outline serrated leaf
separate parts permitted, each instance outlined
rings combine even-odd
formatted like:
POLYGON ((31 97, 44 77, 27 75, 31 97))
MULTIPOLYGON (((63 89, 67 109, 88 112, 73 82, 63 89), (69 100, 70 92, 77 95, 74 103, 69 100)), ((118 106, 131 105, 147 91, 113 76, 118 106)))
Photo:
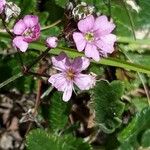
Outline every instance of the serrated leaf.
POLYGON ((148 108, 144 108, 141 112, 136 114, 136 115, 125 129, 123 129, 123 132, 122 130, 120 134, 119 132, 118 139, 121 143, 125 143, 126 142, 131 144, 135 146, 136 148, 138 145, 137 137, 140 133, 140 132, 145 130, 149 128, 150 128, 150 107, 146 107, 148 108))
POLYGON ((55 134, 50 134, 43 130, 38 130, 40 129, 31 131, 27 137, 27 149, 30 150, 48 150, 81 150, 79 149, 86 150, 90 150, 92 149, 90 145, 87 143, 83 142, 83 140, 81 139, 77 139, 71 135, 60 135, 62 136, 55 134))
POLYGON ((122 95, 124 90, 122 82, 118 81, 114 81, 111 83, 106 82, 108 81, 99 81, 101 82, 97 82, 97 84, 93 90, 93 96, 92 96, 94 101, 93 104, 96 115, 96 122, 101 129, 105 132, 107 133, 111 133, 115 131, 115 129, 119 127, 122 121, 121 120, 121 116, 123 112, 124 108, 124 104, 118 99, 120 99, 122 95))
POLYGON ((51 102, 51 107, 49 109, 49 115, 50 127, 52 130, 63 129, 64 127, 67 123, 69 114, 70 104, 63 101, 62 98, 62 93, 58 92, 55 91, 50 98, 51 102))

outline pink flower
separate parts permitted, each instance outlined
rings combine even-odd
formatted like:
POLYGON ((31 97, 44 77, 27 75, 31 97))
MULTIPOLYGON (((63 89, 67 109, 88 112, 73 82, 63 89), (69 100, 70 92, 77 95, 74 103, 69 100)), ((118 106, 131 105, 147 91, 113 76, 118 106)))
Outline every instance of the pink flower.
POLYGON ((96 61, 99 61, 100 57, 100 55, 105 55, 106 57, 108 53, 112 53, 114 50, 114 43, 116 40, 116 36, 113 34, 110 33, 114 30, 115 26, 112 22, 108 21, 107 17, 103 15, 104 16, 97 17, 96 19, 91 15, 80 21, 78 23, 78 29, 82 32, 74 32, 73 34, 73 38, 75 42, 77 48, 80 52, 84 50, 85 48, 85 55, 88 57, 92 58, 96 61))
POLYGON ((47 47, 52 48, 53 48, 57 47, 58 42, 57 44, 58 38, 56 37, 49 37, 46 39, 46 43, 47 47))
POLYGON ((52 57, 52 62, 55 68, 61 72, 56 74, 55 74, 50 77, 48 81, 59 91, 65 92, 63 94, 63 99, 64 101, 68 101, 71 97, 72 93, 72 91, 74 88, 74 84, 81 90, 88 90, 93 87, 95 83, 95 79, 93 76, 80 73, 88 67, 90 63, 88 58, 82 57, 78 57, 76 58, 72 61, 70 61, 65 53, 61 53, 60 55, 56 57, 52 57))
POLYGON ((0 14, 3 12, 6 2, 5 0, 0 0, 0 14))
POLYGON ((13 46, 19 48, 20 50, 20 51, 24 52, 26 51, 28 47, 28 43, 29 43, 38 39, 40 35, 40 25, 38 19, 38 17, 33 15, 26 15, 24 18, 19 20, 15 25, 13 31, 15 35, 16 33, 16 37, 13 40, 13 46))

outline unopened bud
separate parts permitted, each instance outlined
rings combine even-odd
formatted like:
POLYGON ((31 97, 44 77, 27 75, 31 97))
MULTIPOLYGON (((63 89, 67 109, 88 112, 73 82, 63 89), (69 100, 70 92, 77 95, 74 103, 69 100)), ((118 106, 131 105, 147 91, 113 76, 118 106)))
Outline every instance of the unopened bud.
POLYGON ((73 9, 72 14, 74 18, 75 19, 79 20, 83 19, 92 14, 93 14, 94 10, 94 6, 90 6, 85 3, 86 2, 81 2, 81 4, 79 4, 73 9))
POLYGON ((18 17, 20 14, 21 10, 15 3, 11 2, 7 2, 5 8, 5 13, 6 17, 5 21, 7 22, 13 17, 18 17))
POLYGON ((48 39, 47 37, 46 43, 47 47, 52 48, 56 48, 58 43, 58 38, 56 37, 49 37, 48 39))

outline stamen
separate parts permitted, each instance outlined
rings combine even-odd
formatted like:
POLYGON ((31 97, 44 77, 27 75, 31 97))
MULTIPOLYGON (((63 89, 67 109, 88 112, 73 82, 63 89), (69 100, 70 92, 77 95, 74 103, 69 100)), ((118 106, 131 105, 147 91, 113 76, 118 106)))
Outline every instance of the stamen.
POLYGON ((85 39, 90 42, 94 40, 94 34, 90 32, 89 32, 85 34, 85 39))
POLYGON ((66 73, 66 75, 69 80, 73 80, 74 79, 75 71, 74 73, 73 69, 69 68, 66 73))
POLYGON ((32 36, 32 30, 31 29, 27 29, 24 33, 24 36, 32 36))

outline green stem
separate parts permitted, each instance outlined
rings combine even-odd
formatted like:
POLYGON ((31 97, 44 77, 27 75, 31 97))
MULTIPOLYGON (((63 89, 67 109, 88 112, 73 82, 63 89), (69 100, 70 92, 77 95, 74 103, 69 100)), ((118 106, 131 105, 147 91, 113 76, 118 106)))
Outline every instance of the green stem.
MULTIPOLYGON (((118 36, 117 38, 117 42, 120 43, 134 44, 141 45, 150 45, 150 39, 137 39, 136 42, 133 38, 125 37, 118 36)), ((0 31, 0 38, 6 40, 11 40, 8 34, 8 33, 2 31, 1 33, 0 31)))
POLYGON ((46 30, 55 26, 59 24, 59 22, 60 24, 62 20, 58 20, 52 24, 48 26, 44 27, 41 28, 41 31, 46 30))
POLYGON ((132 38, 126 37, 119 37, 118 35, 117 40, 117 42, 120 43, 127 43, 131 44, 144 45, 150 45, 150 39, 136 39, 136 40, 132 38))
MULTIPOLYGON (((148 67, 147 67, 140 65, 128 62, 114 58, 104 58, 102 59, 98 62, 92 61, 92 63, 100 64, 105 65, 118 67, 123 68, 125 69, 143 73, 150 74, 150 68, 148 67)), ((75 49, 68 48, 62 47, 58 47, 56 48, 51 50, 50 53, 56 55, 57 55, 61 52, 63 51, 64 52, 70 57, 73 58, 81 56, 84 56, 84 54, 79 52, 75 49)), ((38 44, 33 44, 33 42, 30 46, 30 48, 34 49, 39 50, 45 49, 45 46, 38 44)))
POLYGON ((13 76, 7 80, 3 82, 0 84, 0 88, 1 88, 10 83, 23 76, 23 74, 21 73, 19 73, 13 76))
MULTIPOLYGON (((140 65, 132 63, 131 63, 121 60, 113 58, 104 58, 102 59, 98 62, 91 61, 94 63, 105 65, 113 66, 123 68, 125 69, 143 73, 150 74, 150 68, 148 67, 147 67, 140 65)), ((66 52, 68 56, 72 57, 73 58, 80 56, 84 56, 84 54, 83 53, 79 53, 77 50, 63 47, 58 47, 58 48, 50 50, 50 53, 56 55, 57 55, 62 51, 66 52)), ((30 49, 33 49, 41 51, 47 48, 41 43, 31 43, 29 46, 30 49)), ((130 39, 132 40, 130 40, 126 38, 119 38, 123 41, 127 43, 129 42, 134 43, 138 43, 139 41, 139 44, 144 42, 143 40, 135 40, 137 41, 130 39)), ((1 37, 8 40, 9 39, 8 34, 0 33, 0 37, 3 36, 1 37)), ((146 42, 145 43, 149 44, 148 41, 144 41, 146 42)))

